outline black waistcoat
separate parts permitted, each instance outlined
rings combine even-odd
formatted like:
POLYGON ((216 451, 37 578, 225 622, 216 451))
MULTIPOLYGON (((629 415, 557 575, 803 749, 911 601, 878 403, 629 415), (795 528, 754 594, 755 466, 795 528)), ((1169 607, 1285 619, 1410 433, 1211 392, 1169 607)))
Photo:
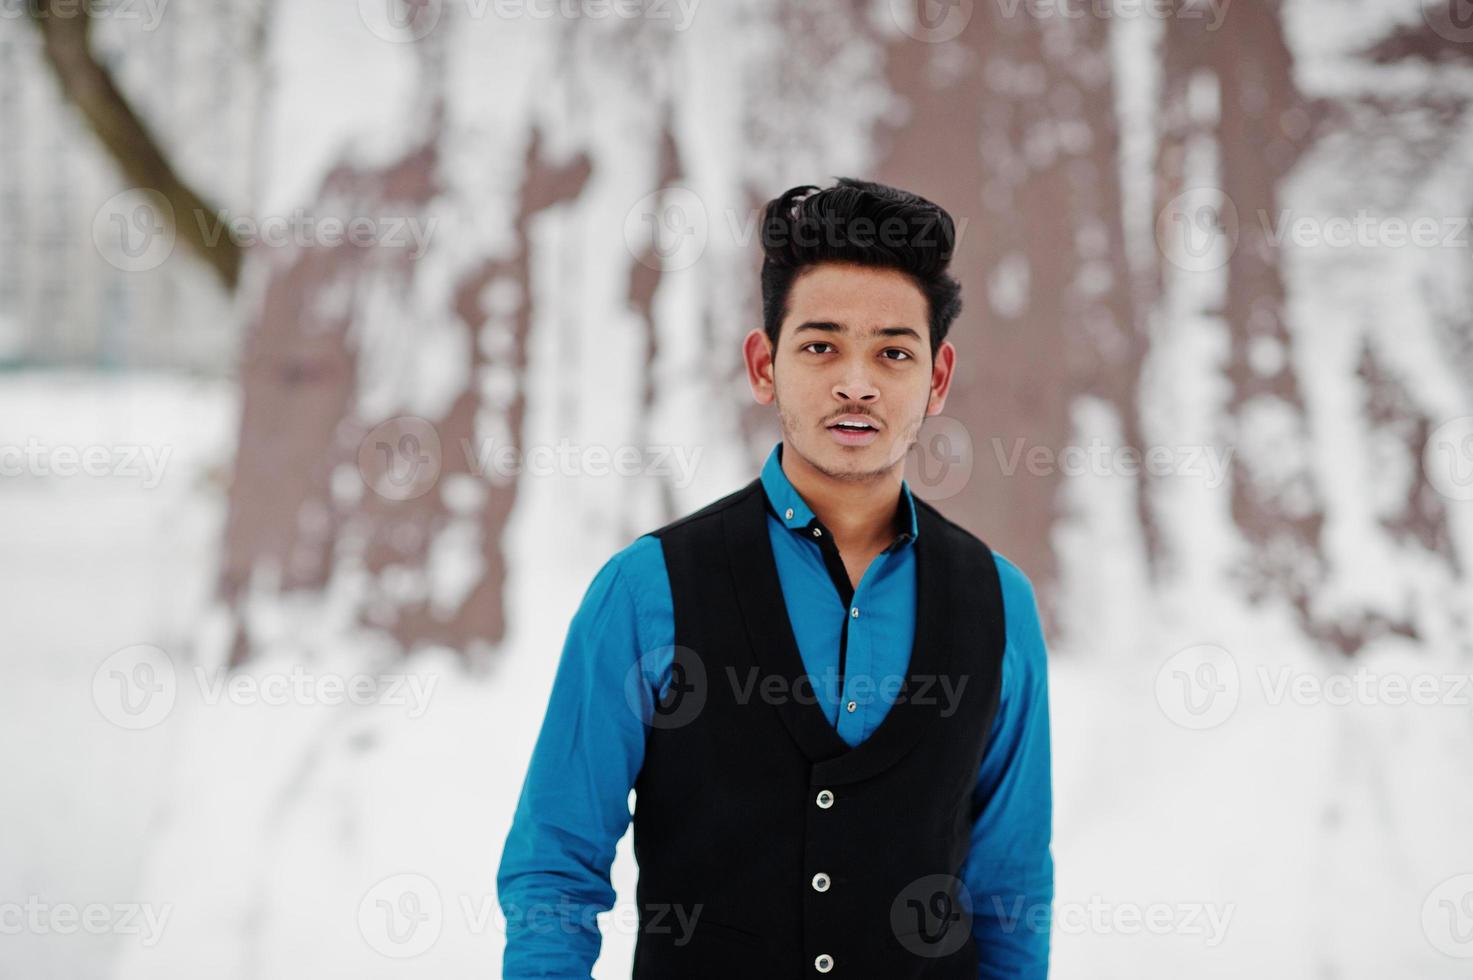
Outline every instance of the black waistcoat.
POLYGON ((1005 638, 1001 586, 989 547, 916 497, 916 633, 904 685, 877 730, 853 748, 842 740, 817 702, 791 627, 768 534, 766 497, 759 479, 744 488, 654 532, 661 541, 674 602, 675 655, 673 691, 649 714, 644 764, 635 784, 634 832, 640 924, 633 975, 636 980, 782 980, 825 976, 882 980, 976 978, 976 953, 970 933, 970 900, 959 880, 974 816, 972 793, 996 708, 1005 638))

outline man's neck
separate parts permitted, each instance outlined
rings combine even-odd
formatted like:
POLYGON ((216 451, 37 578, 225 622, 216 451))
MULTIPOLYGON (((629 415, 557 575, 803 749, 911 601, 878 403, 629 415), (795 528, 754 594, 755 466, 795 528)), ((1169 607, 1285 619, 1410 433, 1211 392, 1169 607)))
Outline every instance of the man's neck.
POLYGON ((877 552, 890 545, 897 533, 901 499, 902 466, 898 465, 887 473, 862 481, 837 480, 816 469, 785 445, 780 464, 788 480, 833 536, 840 551, 877 552))

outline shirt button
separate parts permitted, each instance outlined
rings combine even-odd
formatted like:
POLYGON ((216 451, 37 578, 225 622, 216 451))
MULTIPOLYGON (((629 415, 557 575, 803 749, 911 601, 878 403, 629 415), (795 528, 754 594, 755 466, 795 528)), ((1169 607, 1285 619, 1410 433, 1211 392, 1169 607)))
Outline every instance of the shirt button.
POLYGON ((846 710, 851 713, 855 712, 857 708, 857 701, 849 700, 846 705, 846 710))
POLYGON ((827 809, 833 805, 834 800, 834 796, 831 791, 824 789, 817 794, 816 803, 820 808, 827 809))
POLYGON ((815 969, 821 973, 827 973, 831 971, 834 965, 834 958, 828 954, 821 954, 815 958, 814 963, 815 969))
POLYGON ((791 520, 794 515, 794 509, 788 508, 785 513, 785 519, 791 520))
POLYGON ((813 535, 816 537, 821 537, 822 531, 818 528, 813 528, 813 535))
POLYGON ((812 879, 812 886, 815 891, 822 892, 827 891, 830 885, 830 879, 826 874, 821 872, 814 875, 812 879))
POLYGON ((860 613, 858 607, 852 607, 851 610, 851 618, 858 618, 860 613))

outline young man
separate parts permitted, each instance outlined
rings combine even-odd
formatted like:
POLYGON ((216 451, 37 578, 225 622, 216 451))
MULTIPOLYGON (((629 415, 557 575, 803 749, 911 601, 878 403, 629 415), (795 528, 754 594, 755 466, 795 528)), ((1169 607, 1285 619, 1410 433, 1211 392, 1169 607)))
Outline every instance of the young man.
POLYGON ((1046 976, 1053 886, 1050 755, 1045 649, 1030 581, 1016 567, 912 493, 903 478, 904 461, 925 417, 942 411, 957 357, 945 334, 960 310, 959 284, 945 272, 955 243, 952 218, 932 202, 884 185, 842 178, 833 188, 796 187, 769 204, 763 220, 763 327, 746 337, 743 350, 754 398, 776 404, 782 438, 749 485, 635 541, 603 565, 574 617, 500 866, 497 892, 508 922, 504 977, 588 978, 601 946, 595 915, 615 902, 608 875, 617 843, 633 819, 640 923, 634 978, 1041 978, 1046 976))

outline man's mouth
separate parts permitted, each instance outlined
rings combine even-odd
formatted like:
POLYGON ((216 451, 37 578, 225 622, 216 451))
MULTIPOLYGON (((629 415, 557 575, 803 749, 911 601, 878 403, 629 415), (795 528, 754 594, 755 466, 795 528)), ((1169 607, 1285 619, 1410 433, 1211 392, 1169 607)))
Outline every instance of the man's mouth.
POLYGON ((841 445, 850 446, 866 446, 878 438, 878 425, 860 416, 850 415, 833 421, 826 426, 834 440, 841 445))

